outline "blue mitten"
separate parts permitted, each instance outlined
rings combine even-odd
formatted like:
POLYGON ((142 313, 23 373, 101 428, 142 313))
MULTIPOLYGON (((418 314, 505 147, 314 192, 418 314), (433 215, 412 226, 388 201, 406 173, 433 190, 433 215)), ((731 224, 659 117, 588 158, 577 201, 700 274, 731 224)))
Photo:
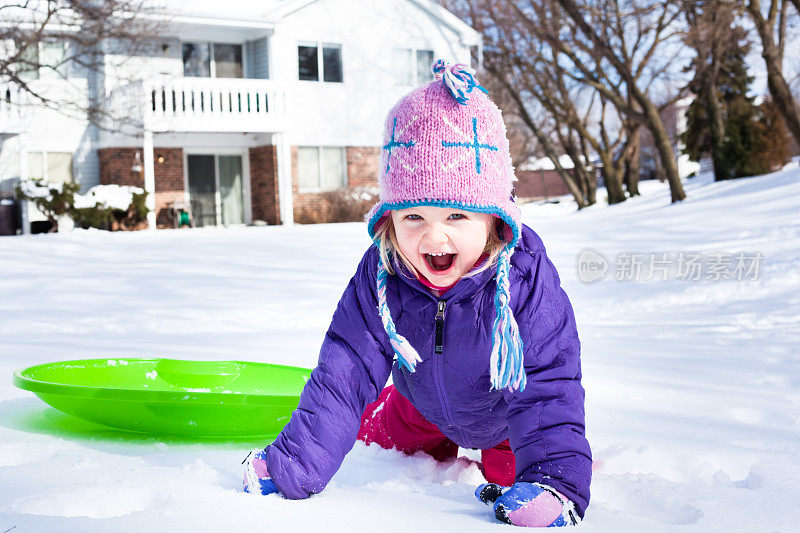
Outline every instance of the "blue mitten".
POLYGON ((551 527, 576 525, 580 522, 580 518, 575 510, 573 502, 559 493, 551 487, 540 483, 516 482, 510 487, 505 487, 492 483, 479 485, 475 492, 477 498, 493 508, 496 518, 501 521, 517 526, 536 527, 551 527))
POLYGON ((261 449, 257 449, 250 452, 243 462, 244 470, 243 488, 245 492, 266 495, 280 492, 267 471, 265 450, 261 449))

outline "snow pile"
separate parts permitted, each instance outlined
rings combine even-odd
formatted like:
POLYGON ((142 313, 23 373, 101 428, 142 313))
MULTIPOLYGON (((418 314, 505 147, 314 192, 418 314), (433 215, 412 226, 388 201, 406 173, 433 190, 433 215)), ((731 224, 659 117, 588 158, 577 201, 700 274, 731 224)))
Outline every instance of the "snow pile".
MULTIPOLYGON (((473 450, 462 450, 462 458, 445 464, 357 443, 323 493, 302 502, 241 493, 241 459, 264 440, 190 442, 127 434, 71 418, 52 409, 31 394, 11 386, 12 370, 48 361, 85 358, 164 357, 205 360, 248 360, 313 367, 336 304, 370 241, 362 222, 324 225, 120 233, 92 231, 0 238, 0 376, 0 466, 0 531, 185 531, 189 530, 350 531, 509 531, 472 494, 481 477, 473 450)), ((641 182, 642 195, 615 206, 596 205, 578 212, 572 203, 523 205, 523 221, 540 233, 574 307, 582 346, 583 382, 586 389, 587 436, 594 454, 592 497, 582 531, 792 531, 800 521, 796 495, 800 474, 800 167, 762 177, 715 183, 706 173, 686 181, 687 200, 672 205, 666 183, 641 182), (615 279, 622 254, 676 254, 762 253, 758 276, 746 280, 615 279), (586 247, 605 257, 611 267, 606 277, 591 284, 577 281, 577 258, 586 247)))
MULTIPOLYGON (((96 185, 83 194, 74 193, 74 207, 79 208, 92 208, 98 205, 101 207, 126 211, 132 202, 134 194, 143 194, 144 190, 138 187, 113 185, 96 185)), ((28 198, 45 198, 50 201, 53 195, 62 193, 64 184, 60 182, 49 182, 37 179, 25 180, 20 182, 20 189, 28 198)))
POLYGON ((143 189, 131 186, 123 186, 113 184, 109 185, 98 185, 91 188, 84 195, 74 194, 74 204, 76 208, 88 208, 95 207, 98 203, 102 207, 126 211, 132 202, 134 194, 143 194, 143 189))
POLYGON ((51 202, 53 193, 60 194, 63 190, 63 183, 59 182, 48 182, 40 180, 22 180, 19 185, 21 192, 30 198, 45 198, 51 202))

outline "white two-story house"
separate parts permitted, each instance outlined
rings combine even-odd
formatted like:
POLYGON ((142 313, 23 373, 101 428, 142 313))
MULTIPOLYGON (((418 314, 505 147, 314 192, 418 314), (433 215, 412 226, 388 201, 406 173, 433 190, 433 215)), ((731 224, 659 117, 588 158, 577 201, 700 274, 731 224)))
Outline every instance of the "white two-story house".
MULTIPOLYGON (((0 184, 28 177, 78 181, 83 191, 97 184, 137 185, 151 193, 151 227, 174 227, 168 208, 173 201, 189 204, 197 226, 248 224, 259 219, 270 224, 291 224, 295 207, 315 200, 321 192, 346 187, 376 187, 385 115, 392 105, 409 90, 432 79, 428 69, 434 57, 469 64, 473 46, 480 58, 481 35, 437 4, 427 0, 229 0, 225 2, 198 0, 172 4, 162 20, 164 30, 148 52, 132 56, 112 42, 103 43, 103 68, 96 73, 65 66, 62 80, 51 73, 32 83, 48 84, 49 91, 76 91, 87 99, 93 94, 106 103, 112 117, 100 129, 78 115, 42 108, 21 109, 14 104, 25 96, 12 87, 0 85, 0 184)), ((64 51, 50 45, 39 54, 58 54, 64 51)))

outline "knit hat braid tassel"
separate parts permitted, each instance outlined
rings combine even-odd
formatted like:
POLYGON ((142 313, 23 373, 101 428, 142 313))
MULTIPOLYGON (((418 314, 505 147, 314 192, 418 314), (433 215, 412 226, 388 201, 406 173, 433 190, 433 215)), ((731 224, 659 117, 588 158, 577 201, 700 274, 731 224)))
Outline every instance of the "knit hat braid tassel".
POLYGON ((495 293, 495 305, 496 315, 493 327, 493 346, 490 358, 490 381, 492 388, 498 390, 507 388, 512 392, 516 389, 523 391, 526 385, 526 375, 524 366, 523 347, 517 322, 510 307, 510 285, 509 280, 510 258, 513 253, 513 247, 507 246, 500 252, 496 279, 497 289, 495 293))
POLYGON ((387 304, 386 297, 386 290, 387 272, 379 258, 378 264, 377 281, 377 287, 379 307, 379 313, 399 363, 411 372, 415 372, 415 365, 422 360, 417 352, 405 337, 398 334, 387 304))

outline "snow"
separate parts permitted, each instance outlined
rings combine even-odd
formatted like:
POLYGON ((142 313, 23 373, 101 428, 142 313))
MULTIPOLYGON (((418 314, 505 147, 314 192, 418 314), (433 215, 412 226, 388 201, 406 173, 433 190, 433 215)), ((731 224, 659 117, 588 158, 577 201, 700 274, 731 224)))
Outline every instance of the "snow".
POLYGON ((61 193, 63 188, 63 183, 57 182, 47 182, 41 181, 28 180, 20 182, 20 189, 28 198, 45 198, 49 201, 51 201, 53 192, 57 193, 61 193))
POLYGON ((75 207, 80 208, 89 208, 99 204, 103 207, 126 211, 133 201, 133 194, 141 194, 144 192, 141 188, 130 186, 122 186, 114 184, 109 185, 98 185, 91 188, 83 195, 77 194, 74 195, 75 207))
MULTIPOLYGON (((49 361, 84 358, 163 357, 212 360, 238 359, 312 367, 336 304, 369 241, 363 222, 307 226, 108 233, 96 230, 0 238, 0 374, 7 377, 0 382, 0 530, 107 531, 259 530, 280 531, 511 531, 474 498, 473 490, 482 480, 472 450, 453 463, 437 464, 426 455, 410 456, 357 443, 327 489, 304 502, 241 493, 241 459, 265 441, 250 439, 195 442, 123 433, 70 418, 10 384, 12 370, 49 361)), ((671 205, 666 183, 642 182, 642 195, 615 206, 597 205, 578 212, 570 202, 523 205, 524 221, 541 235, 573 304, 581 338, 588 435, 595 459, 591 502, 582 528, 586 531, 796 531, 800 513, 795 494, 800 481, 800 170, 794 168, 762 177, 715 183, 705 174, 686 181, 687 200, 671 205), (764 254, 757 279, 689 281, 675 278, 625 281, 614 278, 620 253, 662 254, 736 252, 764 254), (576 258, 590 248, 610 261, 607 277, 589 284, 579 281, 576 258)))
MULTIPOLYGON (((110 185, 98 185, 91 188, 84 194, 74 193, 74 207, 79 208, 89 208, 94 207, 98 204, 103 207, 126 211, 133 201, 133 194, 143 194, 143 189, 137 187, 112 184, 110 185)), ((63 188, 63 183, 31 180, 25 180, 20 183, 20 188, 25 195, 31 198, 46 198, 51 201, 53 192, 60 193, 63 188)))
MULTIPOLYGON (((521 166, 520 170, 555 170, 555 165, 549 157, 543 157, 527 163, 521 166)), ((566 169, 570 169, 574 168, 574 163, 572 159, 569 155, 564 154, 564 155, 559 156, 558 161, 562 168, 566 169)))

